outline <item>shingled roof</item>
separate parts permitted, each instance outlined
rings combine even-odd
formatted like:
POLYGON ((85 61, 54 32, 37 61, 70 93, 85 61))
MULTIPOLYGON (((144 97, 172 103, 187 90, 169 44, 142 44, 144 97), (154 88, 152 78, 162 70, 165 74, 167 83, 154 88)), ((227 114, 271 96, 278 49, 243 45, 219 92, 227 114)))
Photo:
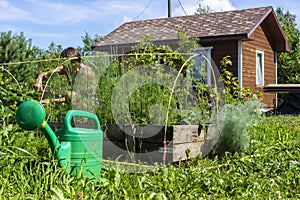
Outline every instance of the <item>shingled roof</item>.
POLYGON ((180 29, 184 31, 189 38, 199 37, 201 40, 232 39, 251 39, 255 28, 261 24, 267 17, 272 18, 273 25, 277 26, 272 28, 273 30, 278 32, 276 37, 284 41, 285 45, 281 50, 285 50, 288 49, 287 41, 279 24, 273 9, 272 7, 262 7, 258 8, 254 8, 222 12, 218 12, 207 14, 199 14, 188 16, 184 16, 165 18, 137 21, 129 22, 122 25, 101 39, 93 45, 93 50, 104 51, 108 51, 112 48, 120 48, 132 46, 136 44, 147 34, 153 35, 153 42, 156 43, 171 42, 178 41, 177 33, 180 29))

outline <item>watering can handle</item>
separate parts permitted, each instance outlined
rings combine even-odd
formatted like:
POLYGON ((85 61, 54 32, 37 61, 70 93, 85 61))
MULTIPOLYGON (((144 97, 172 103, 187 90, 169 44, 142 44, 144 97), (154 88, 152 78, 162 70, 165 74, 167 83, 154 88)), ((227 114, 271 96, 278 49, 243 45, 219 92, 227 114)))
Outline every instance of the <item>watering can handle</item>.
POLYGON ((98 117, 94 114, 86 111, 78 110, 69 110, 66 115, 64 119, 64 126, 67 130, 71 130, 73 128, 71 124, 72 119, 74 116, 90 118, 91 119, 95 122, 96 128, 98 130, 100 130, 100 123, 98 117))

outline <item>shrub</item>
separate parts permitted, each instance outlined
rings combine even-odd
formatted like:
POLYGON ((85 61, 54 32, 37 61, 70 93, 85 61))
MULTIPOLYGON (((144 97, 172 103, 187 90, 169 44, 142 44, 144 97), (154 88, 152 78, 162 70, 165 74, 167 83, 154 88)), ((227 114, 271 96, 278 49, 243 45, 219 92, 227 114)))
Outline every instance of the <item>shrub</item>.
POLYGON ((240 153, 245 151, 248 149, 250 141, 250 137, 248 133, 248 128, 254 124, 260 122, 264 117, 260 113, 260 109, 262 106, 261 102, 257 99, 250 99, 244 102, 238 101, 232 104, 226 104, 220 111, 217 115, 216 124, 216 128, 214 133, 214 137, 218 138, 216 145, 211 153, 211 154, 224 155, 226 151, 234 153, 236 152, 240 153))

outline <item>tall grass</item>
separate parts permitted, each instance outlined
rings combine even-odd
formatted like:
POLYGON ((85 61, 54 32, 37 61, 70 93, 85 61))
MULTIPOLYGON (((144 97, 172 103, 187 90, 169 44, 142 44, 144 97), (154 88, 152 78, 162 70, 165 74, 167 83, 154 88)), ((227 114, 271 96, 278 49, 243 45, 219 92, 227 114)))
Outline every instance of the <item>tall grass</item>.
POLYGON ((58 165, 58 161, 54 159, 45 138, 41 136, 39 132, 26 132, 13 125, 8 128, 1 128, 0 181, 0 199, 202 199, 299 199, 300 183, 300 157, 299 153, 300 141, 300 117, 278 117, 267 117, 265 122, 249 127, 250 143, 248 150, 240 154, 226 153, 222 159, 217 157, 204 159, 198 158, 187 161, 183 161, 173 165, 154 167, 152 171, 142 171, 138 173, 128 173, 115 166, 106 167, 105 163, 102 173, 102 177, 94 181, 83 178, 73 177, 63 171, 58 165), (7 145, 17 147, 9 149, 7 145))

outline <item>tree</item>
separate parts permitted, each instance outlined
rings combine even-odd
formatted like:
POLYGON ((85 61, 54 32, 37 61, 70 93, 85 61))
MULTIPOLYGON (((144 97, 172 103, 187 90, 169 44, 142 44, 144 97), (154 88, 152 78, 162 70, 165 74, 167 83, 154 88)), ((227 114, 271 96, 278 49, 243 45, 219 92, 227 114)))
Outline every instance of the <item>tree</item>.
POLYGON ((102 38, 102 37, 97 34, 92 38, 86 31, 85 34, 85 35, 81 37, 83 45, 84 46, 79 46, 77 47, 81 54, 82 55, 84 56, 89 55, 92 53, 92 48, 91 48, 93 44, 102 38))
POLYGON ((199 6, 196 11, 195 14, 207 14, 215 12, 213 9, 208 6, 207 6, 200 4, 199 5, 199 6))
POLYGON ((181 53, 190 53, 194 52, 195 49, 199 48, 199 38, 191 38, 193 39, 188 38, 186 34, 185 34, 183 30, 179 30, 177 33, 178 39, 179 37, 178 47, 176 51, 176 52, 181 53))
POLYGON ((280 23, 288 40, 291 50, 292 51, 288 52, 280 53, 278 57, 278 83, 284 84, 285 83, 300 83, 300 33, 298 29, 296 27, 297 25, 295 21, 296 21, 296 15, 291 14, 289 11, 285 12, 282 8, 277 8, 276 11, 277 16, 280 23))
POLYGON ((63 50, 62 45, 58 44, 58 45, 53 42, 52 41, 48 47, 48 48, 45 52, 45 54, 51 57, 51 58, 55 58, 58 57, 63 50))
MULTIPOLYGON (((23 33, 12 35, 11 31, 6 32, 1 32, 0 47, 0 63, 2 63, 2 66, 6 68, 9 72, 15 76, 18 81, 22 81, 27 80, 31 78, 34 72, 35 64, 25 63, 25 61, 29 61, 36 60, 40 56, 42 52, 39 48, 32 45, 31 43, 31 39, 28 40, 25 38, 23 33), (7 64, 9 63, 17 63, 15 64, 7 64)), ((4 77, 11 76, 7 73, 3 73, 4 77)))

